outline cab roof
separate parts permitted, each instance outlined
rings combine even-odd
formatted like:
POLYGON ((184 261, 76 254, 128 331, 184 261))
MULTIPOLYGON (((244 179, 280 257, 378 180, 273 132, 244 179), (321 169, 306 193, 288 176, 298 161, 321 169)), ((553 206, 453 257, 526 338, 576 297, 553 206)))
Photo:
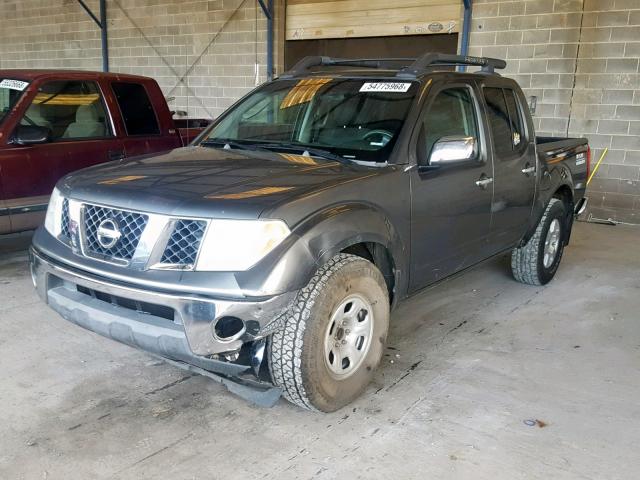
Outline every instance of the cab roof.
POLYGON ((54 78, 67 77, 71 79, 78 79, 97 80, 101 79, 124 80, 134 80, 139 82, 152 80, 148 77, 136 75, 107 72, 88 71, 78 70, 50 69, 0 69, 0 78, 7 78, 18 79, 26 81, 31 81, 43 79, 54 78))

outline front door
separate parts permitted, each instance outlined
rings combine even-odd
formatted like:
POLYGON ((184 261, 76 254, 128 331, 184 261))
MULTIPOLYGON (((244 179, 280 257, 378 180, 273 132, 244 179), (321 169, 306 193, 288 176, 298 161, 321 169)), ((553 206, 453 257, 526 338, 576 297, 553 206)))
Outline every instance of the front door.
POLYGON ((513 247, 524 235, 529 224, 535 194, 536 176, 535 136, 528 134, 523 113, 523 102, 512 88, 493 87, 484 85, 483 94, 487 108, 488 123, 493 144, 495 176, 491 244, 496 252, 513 247))
POLYGON ((101 92, 95 82, 81 81, 55 80, 43 84, 22 117, 17 129, 24 125, 47 127, 51 133, 51 140, 46 143, 20 146, 16 145, 2 152, 2 183, 7 205, 11 209, 13 230, 22 230, 36 227, 42 221, 50 193, 60 178, 71 172, 100 163, 120 159, 124 154, 122 142, 114 136, 112 126, 105 109, 101 92))
POLYGON ((490 231, 493 171, 478 113, 478 101, 475 89, 471 84, 433 86, 422 115, 422 132, 418 137, 418 152, 423 151, 426 158, 418 158, 418 167, 411 170, 412 205, 411 228, 411 290, 416 290, 477 262, 486 256, 487 242, 490 231), (473 137, 476 141, 476 156, 474 161, 431 168, 428 159, 435 143, 441 138, 453 136, 473 137))

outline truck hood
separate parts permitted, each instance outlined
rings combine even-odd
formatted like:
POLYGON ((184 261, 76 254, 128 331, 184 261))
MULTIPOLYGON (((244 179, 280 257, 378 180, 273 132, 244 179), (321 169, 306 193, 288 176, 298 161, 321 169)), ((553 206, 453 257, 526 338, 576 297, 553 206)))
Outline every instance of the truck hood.
POLYGON ((246 151, 196 147, 185 147, 159 155, 155 154, 91 167, 66 176, 58 185, 63 194, 78 200, 128 209, 180 216, 250 219, 258 218, 265 209, 271 209, 293 199, 323 191, 343 183, 382 174, 385 168, 354 165, 314 157, 265 151, 246 151))

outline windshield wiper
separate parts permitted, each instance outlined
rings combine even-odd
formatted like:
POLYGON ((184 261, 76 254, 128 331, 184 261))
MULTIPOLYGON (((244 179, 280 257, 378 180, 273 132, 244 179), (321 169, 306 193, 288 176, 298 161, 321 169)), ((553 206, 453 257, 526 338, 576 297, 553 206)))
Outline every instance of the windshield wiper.
POLYGON ((348 159, 325 149, 290 143, 264 143, 255 145, 261 148, 272 150, 281 150, 298 152, 304 155, 311 156, 315 156, 327 159, 342 162, 346 162, 350 160, 348 159))
POLYGON ((209 146, 216 147, 221 147, 225 149, 255 150, 259 148, 256 144, 246 144, 232 140, 226 139, 209 139, 201 142, 199 145, 207 147, 209 146))
POLYGON ((244 143, 228 139, 209 139, 201 142, 200 145, 205 146, 221 147, 227 149, 256 150, 260 149, 278 151, 289 151, 309 156, 315 156, 330 160, 342 162, 347 162, 352 159, 346 158, 332 152, 324 149, 291 143, 282 143, 278 142, 270 143, 244 143))

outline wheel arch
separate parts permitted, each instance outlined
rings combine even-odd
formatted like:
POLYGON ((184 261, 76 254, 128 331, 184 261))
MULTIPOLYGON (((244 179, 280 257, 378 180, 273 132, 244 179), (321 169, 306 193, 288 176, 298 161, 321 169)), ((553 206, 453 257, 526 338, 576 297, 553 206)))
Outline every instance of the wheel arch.
POLYGON ((380 270, 384 277, 388 292, 391 304, 395 305, 396 296, 395 292, 396 278, 396 266, 391 251, 384 245, 377 242, 361 242, 354 243, 341 250, 340 253, 345 253, 355 255, 363 258, 373 263, 380 270))
POLYGON ((568 246, 571 235, 573 224, 574 215, 573 215, 575 207, 573 189, 567 184, 561 184, 555 191, 552 197, 560 200, 564 203, 566 211, 565 220, 567 229, 564 244, 568 246))
POLYGON ((399 231, 386 213, 374 205, 358 202, 328 207, 312 215, 294 230, 306 244, 317 266, 321 266, 339 253, 349 253, 365 258, 375 264, 383 274, 389 290, 390 298, 396 299, 406 290, 407 282, 405 263, 408 253, 399 231))

